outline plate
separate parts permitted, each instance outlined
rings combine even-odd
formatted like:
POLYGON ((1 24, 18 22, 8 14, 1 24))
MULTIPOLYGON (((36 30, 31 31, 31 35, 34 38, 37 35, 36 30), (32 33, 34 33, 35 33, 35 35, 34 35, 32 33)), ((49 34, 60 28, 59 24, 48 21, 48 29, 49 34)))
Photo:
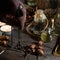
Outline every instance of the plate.
POLYGON ((2 26, 0 30, 4 32, 11 32, 11 26, 9 25, 5 25, 3 26, 2 26))
POLYGON ((0 22, 0 26, 6 25, 6 23, 0 22))

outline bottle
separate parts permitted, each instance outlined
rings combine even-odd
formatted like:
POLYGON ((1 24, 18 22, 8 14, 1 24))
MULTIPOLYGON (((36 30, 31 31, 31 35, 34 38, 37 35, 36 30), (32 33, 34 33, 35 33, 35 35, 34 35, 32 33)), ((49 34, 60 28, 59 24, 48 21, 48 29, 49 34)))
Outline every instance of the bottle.
POLYGON ((60 58, 60 36, 58 36, 56 42, 56 43, 52 51, 52 54, 56 56, 59 56, 60 58))

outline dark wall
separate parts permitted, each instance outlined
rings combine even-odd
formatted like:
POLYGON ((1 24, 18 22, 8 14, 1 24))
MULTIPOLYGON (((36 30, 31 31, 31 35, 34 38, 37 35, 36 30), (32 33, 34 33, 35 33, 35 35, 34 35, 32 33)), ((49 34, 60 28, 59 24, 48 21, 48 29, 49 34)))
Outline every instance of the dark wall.
POLYGON ((25 0, 20 0, 21 2, 25 2, 25 0))
POLYGON ((39 8, 44 9, 49 8, 53 8, 54 9, 58 7, 60 8, 60 0, 36 0, 37 2, 38 9, 39 8))

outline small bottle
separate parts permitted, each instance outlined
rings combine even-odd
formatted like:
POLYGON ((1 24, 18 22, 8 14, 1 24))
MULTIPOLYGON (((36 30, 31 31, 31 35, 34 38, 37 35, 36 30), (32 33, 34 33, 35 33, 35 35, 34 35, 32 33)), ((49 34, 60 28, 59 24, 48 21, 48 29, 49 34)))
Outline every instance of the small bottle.
POLYGON ((50 42, 50 36, 48 32, 47 31, 43 31, 41 34, 41 40, 46 43, 49 42, 50 42))

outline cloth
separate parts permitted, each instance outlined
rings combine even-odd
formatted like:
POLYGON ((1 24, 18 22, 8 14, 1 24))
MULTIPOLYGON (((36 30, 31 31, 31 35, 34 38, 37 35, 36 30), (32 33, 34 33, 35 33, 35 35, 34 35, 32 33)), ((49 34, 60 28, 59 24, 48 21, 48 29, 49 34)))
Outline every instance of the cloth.
POLYGON ((21 25, 21 29, 25 28, 24 27, 24 24, 26 20, 26 9, 23 3, 18 0, 0 0, 0 17, 5 17, 6 14, 15 16, 19 21, 17 22, 21 22, 19 24, 21 25), (18 12, 17 13, 17 11, 18 11, 18 12))

